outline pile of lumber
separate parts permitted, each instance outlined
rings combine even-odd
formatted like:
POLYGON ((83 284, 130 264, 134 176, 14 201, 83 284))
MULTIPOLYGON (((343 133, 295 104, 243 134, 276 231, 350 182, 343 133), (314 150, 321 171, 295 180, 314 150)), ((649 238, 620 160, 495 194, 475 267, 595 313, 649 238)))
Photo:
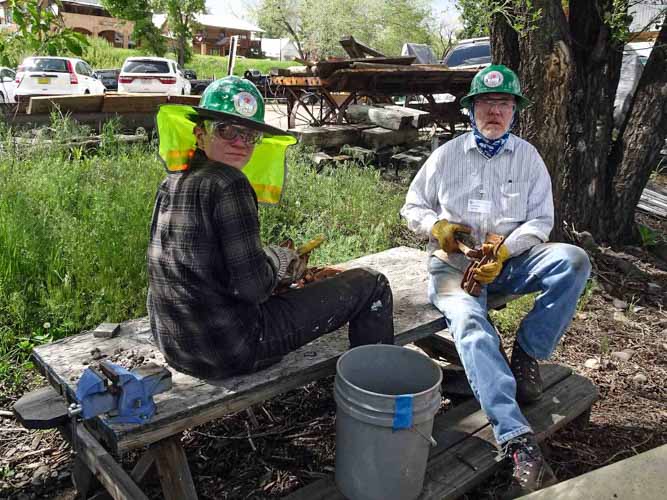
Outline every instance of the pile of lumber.
MULTIPOLYGON (((62 113, 156 113, 159 105, 170 103, 175 104, 185 104, 198 105, 201 96, 184 95, 180 96, 170 96, 163 94, 144 93, 140 94, 126 94, 110 92, 103 94, 31 97, 27 103, 23 102, 24 110, 27 115, 49 114, 54 111, 58 111, 62 113)), ((24 111, 19 108, 19 112, 24 111)))

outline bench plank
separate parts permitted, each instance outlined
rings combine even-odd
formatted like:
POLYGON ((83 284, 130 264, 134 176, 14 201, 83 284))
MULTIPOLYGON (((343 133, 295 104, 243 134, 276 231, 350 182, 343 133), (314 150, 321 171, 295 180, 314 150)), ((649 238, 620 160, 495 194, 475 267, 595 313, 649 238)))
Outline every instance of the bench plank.
MULTIPOLYGON (((258 373, 229 378, 218 382, 206 381, 188 376, 172 370, 173 389, 155 397, 157 412, 150 422, 142 425, 111 425, 102 418, 91 419, 87 424, 115 453, 150 444, 211 420, 246 408, 258 402, 334 373, 336 360, 349 346, 346 327, 318 339, 286 356, 281 362, 258 373)), ((384 273, 392 284, 396 338, 398 344, 408 343, 444 329, 446 325, 442 316, 426 299, 428 276, 426 266, 427 252, 405 247, 398 247, 361 258, 337 266, 342 268, 369 267, 384 273)), ((120 349, 125 353, 132 352, 158 364, 166 364, 162 355, 153 343, 147 318, 122 322, 119 335, 108 339, 95 338, 90 331, 35 348, 33 356, 36 365, 56 389, 72 401, 78 379, 91 361, 91 351, 96 348, 110 358, 120 349)))
MULTIPOLYGON (((500 465, 502 457, 495 452, 495 440, 490 424, 429 462, 425 484, 420 499, 455 499, 480 483, 494 472, 500 465), (467 464, 471 464, 478 469, 474 472, 467 464)), ((586 411, 598 397, 597 389, 590 380, 574 373, 558 384, 545 391, 544 397, 538 403, 524 407, 524 414, 533 428, 540 442, 586 411)))

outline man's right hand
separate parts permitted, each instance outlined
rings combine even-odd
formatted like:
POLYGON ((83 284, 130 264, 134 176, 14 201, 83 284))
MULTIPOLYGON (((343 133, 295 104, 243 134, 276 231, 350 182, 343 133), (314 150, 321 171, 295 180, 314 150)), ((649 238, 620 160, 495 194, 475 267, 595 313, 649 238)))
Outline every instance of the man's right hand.
POLYGON ((469 226, 451 223, 444 219, 435 223, 430 233, 437 239, 442 250, 448 253, 460 252, 459 247, 456 241, 456 233, 461 233, 470 234, 472 230, 469 226))

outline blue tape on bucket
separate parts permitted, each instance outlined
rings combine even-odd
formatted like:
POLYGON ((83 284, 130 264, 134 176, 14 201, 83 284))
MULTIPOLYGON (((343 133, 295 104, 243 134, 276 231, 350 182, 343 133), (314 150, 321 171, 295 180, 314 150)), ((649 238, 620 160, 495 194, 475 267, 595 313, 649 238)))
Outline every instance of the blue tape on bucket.
POLYGON ((412 427, 413 419, 413 395, 402 395, 395 398, 395 409, 393 423, 393 430, 408 429, 412 427))

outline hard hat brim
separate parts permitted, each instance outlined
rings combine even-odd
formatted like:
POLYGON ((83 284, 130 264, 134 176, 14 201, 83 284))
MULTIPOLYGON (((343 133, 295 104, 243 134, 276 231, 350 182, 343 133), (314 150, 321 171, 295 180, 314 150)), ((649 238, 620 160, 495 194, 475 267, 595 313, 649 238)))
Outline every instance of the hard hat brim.
POLYGON ((470 93, 465 96, 460 100, 460 104, 461 108, 465 109, 470 107, 474 98, 477 96, 488 93, 505 93, 511 95, 515 97, 517 101, 517 110, 521 110, 529 107, 533 104, 529 99, 522 95, 516 94, 509 92, 499 92, 494 89, 493 90, 474 92, 476 93, 470 93))
POLYGON ((191 106, 195 116, 216 121, 228 121, 251 129, 260 131, 271 136, 286 136, 295 137, 295 134, 273 126, 250 119, 241 117, 237 115, 221 111, 214 111, 198 106, 191 106))

